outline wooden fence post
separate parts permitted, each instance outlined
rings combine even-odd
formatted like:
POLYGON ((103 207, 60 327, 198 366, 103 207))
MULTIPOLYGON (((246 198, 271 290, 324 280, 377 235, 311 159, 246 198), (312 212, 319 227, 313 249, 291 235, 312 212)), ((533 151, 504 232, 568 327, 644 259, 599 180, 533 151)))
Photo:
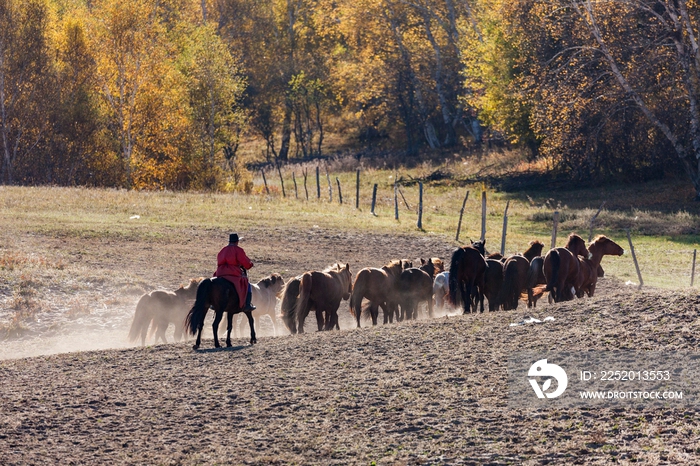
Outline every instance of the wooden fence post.
POLYGON ((422 224, 423 202, 423 185, 422 181, 419 181, 419 202, 418 213, 417 228, 422 230, 422 224))
POLYGON ((482 192, 482 214, 481 235, 481 241, 485 241, 486 227, 486 207, 487 203, 486 198, 486 192, 484 189, 482 192))
POLYGON ((360 170, 358 167, 356 175, 356 209, 359 209, 360 186, 360 170))
POLYGON ((298 199, 298 190, 297 183, 295 178, 295 174, 296 173, 292 172, 292 176, 294 185, 295 193, 295 198, 298 199))
POLYGON ((336 180, 338 188, 339 203, 342 205, 343 203, 341 187, 341 185, 338 177, 336 177, 336 180))
POLYGON ((559 216, 560 215, 558 211, 555 211, 553 215, 553 227, 551 241, 551 249, 555 248, 556 246, 557 232, 558 230, 559 216))
POLYGON ((694 286, 695 267, 696 261, 696 257, 697 249, 694 249, 693 256, 692 266, 691 277, 691 282, 690 287, 694 286))
POLYGON ((307 186, 307 180, 308 172, 307 168, 304 168, 303 172, 304 182, 304 186, 306 199, 307 201, 309 200, 309 196, 307 186))
POLYGON ((398 186, 396 181, 395 179, 394 186, 394 194, 395 220, 399 220, 398 198, 398 186))
POLYGON ((460 212, 455 241, 459 242, 459 237, 460 233, 464 210, 465 210, 466 203, 469 195, 469 190, 467 190, 460 212))
POLYGON ((375 211, 376 199, 378 184, 375 183, 373 187, 372 201, 371 208, 371 214, 375 216, 376 216, 375 211))
POLYGON ((508 220, 508 216, 509 200, 508 200, 505 208, 503 222, 502 239, 501 244, 501 248, 500 252, 502 256, 505 254, 505 248, 507 229, 508 220))
POLYGON ((264 169, 261 169, 261 172, 264 183, 265 188, 268 195, 270 194, 270 192, 267 183, 265 175, 264 169))
POLYGON ((595 214, 591 219, 589 225, 589 235, 588 240, 589 244, 592 240, 593 232, 593 226, 594 222, 602 210, 602 209, 607 201, 603 201, 603 202, 596 213, 595 214))
POLYGON ((281 168, 279 163, 277 163, 277 168, 280 179, 282 192, 283 193, 283 197, 286 198, 286 193, 285 191, 283 177, 281 173, 281 168))
POLYGON ((639 287, 640 289, 643 285, 643 281, 642 277, 636 256, 634 248, 632 242, 629 229, 626 229, 626 232, 633 260, 636 270, 639 281, 639 287))
POLYGON ((328 187, 329 195, 329 202, 332 202, 332 187, 331 183, 330 178, 327 167, 326 166, 326 171, 328 187))
POLYGON ((316 168, 316 176, 317 194, 317 198, 320 199, 320 174, 319 176, 320 170, 318 165, 316 168))

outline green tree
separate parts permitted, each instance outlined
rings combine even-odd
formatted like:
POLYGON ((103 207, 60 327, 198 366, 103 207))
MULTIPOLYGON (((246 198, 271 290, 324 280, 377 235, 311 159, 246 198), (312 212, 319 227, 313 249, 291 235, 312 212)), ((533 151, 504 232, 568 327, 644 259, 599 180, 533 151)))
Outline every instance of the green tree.
POLYGON ((15 173, 19 165, 31 165, 29 158, 42 142, 49 127, 47 107, 51 100, 48 94, 53 88, 48 46, 46 35, 48 18, 46 5, 40 0, 0 0, 0 84, 0 144, 2 144, 2 164, 0 170, 0 182, 11 184, 18 180, 15 173))

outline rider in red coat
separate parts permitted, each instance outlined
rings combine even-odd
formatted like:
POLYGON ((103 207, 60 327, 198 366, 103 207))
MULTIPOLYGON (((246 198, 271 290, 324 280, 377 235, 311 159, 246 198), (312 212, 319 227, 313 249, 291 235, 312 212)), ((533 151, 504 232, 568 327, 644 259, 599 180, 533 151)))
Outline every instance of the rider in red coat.
POLYGON ((238 234, 230 234, 229 241, 229 245, 225 247, 218 253, 217 260, 217 269, 213 276, 224 278, 232 283, 235 287, 239 297, 241 306, 244 312, 255 310, 257 308, 251 304, 251 287, 246 274, 246 270, 252 268, 254 264, 247 256, 244 250, 238 246, 239 239, 238 234))

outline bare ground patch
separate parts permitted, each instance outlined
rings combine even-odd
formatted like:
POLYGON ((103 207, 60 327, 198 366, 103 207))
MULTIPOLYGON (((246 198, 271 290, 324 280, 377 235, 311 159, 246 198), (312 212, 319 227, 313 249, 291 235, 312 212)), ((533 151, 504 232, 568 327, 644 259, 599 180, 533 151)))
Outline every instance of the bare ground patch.
MULTIPOLYGON (((214 350, 211 338, 203 342, 203 351, 192 352, 191 342, 129 349, 126 337, 138 296, 156 287, 174 288, 191 277, 211 274, 214 257, 227 236, 227 230, 171 230, 149 243, 121 238, 60 238, 39 235, 3 238, 4 251, 12 250, 14 264, 33 254, 41 257, 30 264, 31 291, 24 296, 41 306, 23 321, 26 333, 2 341, 0 370, 0 445, 3 464, 371 464, 524 464, 693 463, 700 453, 700 428, 697 410, 564 409, 532 414, 507 408, 506 359, 514 351, 614 349, 696 351, 700 300, 695 293, 646 290, 638 293, 613 279, 602 279, 596 297, 527 311, 522 303, 517 311, 446 317, 355 330, 344 302, 341 306, 341 331, 274 337, 264 321, 259 345, 247 346, 247 335, 234 341, 233 349, 214 350), (533 326, 509 327, 526 315, 555 317, 556 321, 533 326), (92 348, 122 348, 51 355, 46 354, 92 348)), ((353 274, 362 267, 380 265, 394 257, 448 257, 453 244, 437 236, 392 236, 281 227, 269 230, 247 230, 245 248, 255 260, 254 281, 274 271, 287 277, 337 261, 350 261, 353 274)), ((21 276, 5 268, 0 298, 3 320, 15 314, 8 304, 28 288, 21 276)))

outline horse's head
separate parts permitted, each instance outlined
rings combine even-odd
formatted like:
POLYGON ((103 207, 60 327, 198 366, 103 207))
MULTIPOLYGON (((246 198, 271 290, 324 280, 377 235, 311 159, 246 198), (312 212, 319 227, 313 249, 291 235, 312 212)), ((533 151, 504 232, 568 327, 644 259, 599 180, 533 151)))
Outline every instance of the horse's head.
POLYGON ((426 262, 424 259, 420 259, 422 265, 418 268, 421 270, 427 273, 431 278, 434 277, 435 273, 435 267, 432 261, 432 259, 430 259, 426 262))
POLYGON ((199 284, 205 277, 200 277, 191 279, 189 283, 185 287, 185 285, 180 286, 175 292, 176 295, 182 298, 187 299, 192 299, 196 298, 197 289, 199 284))
POLYGON ((540 256, 544 247, 544 244, 538 240, 534 240, 529 243, 529 247, 522 255, 531 261, 535 257, 540 256))
POLYGON ((485 247, 486 240, 485 239, 483 240, 479 240, 475 242, 470 240, 471 246, 472 247, 476 249, 480 252, 482 256, 486 256, 485 247))
POLYGON ((273 293, 280 298, 282 290, 284 286, 284 281, 282 277, 278 273, 274 273, 269 276, 263 279, 258 282, 258 287, 263 287, 269 290, 273 293))
POLYGON ((434 258, 431 258, 433 264, 435 268, 435 275, 436 275, 445 271, 444 263, 443 260, 437 257, 432 257, 434 258))
POLYGON ((401 273, 404 268, 404 263, 409 261, 401 260, 393 260, 388 263, 381 268, 389 275, 396 277, 401 273))
POLYGON ((347 301, 350 297, 352 292, 352 275, 350 271, 349 263, 346 263, 344 268, 339 264, 337 264, 339 270, 338 271, 343 287, 347 291, 344 291, 342 299, 347 301))
POLYGON ((584 257, 589 258, 589 251, 586 247, 585 241, 578 235, 574 233, 571 233, 568 238, 565 248, 567 249, 575 255, 578 255, 584 257))
POLYGON ((594 256, 598 252, 601 256, 605 255, 609 255, 620 256, 624 254, 624 249, 616 243, 603 235, 600 235, 594 239, 589 246, 588 249, 594 256))

